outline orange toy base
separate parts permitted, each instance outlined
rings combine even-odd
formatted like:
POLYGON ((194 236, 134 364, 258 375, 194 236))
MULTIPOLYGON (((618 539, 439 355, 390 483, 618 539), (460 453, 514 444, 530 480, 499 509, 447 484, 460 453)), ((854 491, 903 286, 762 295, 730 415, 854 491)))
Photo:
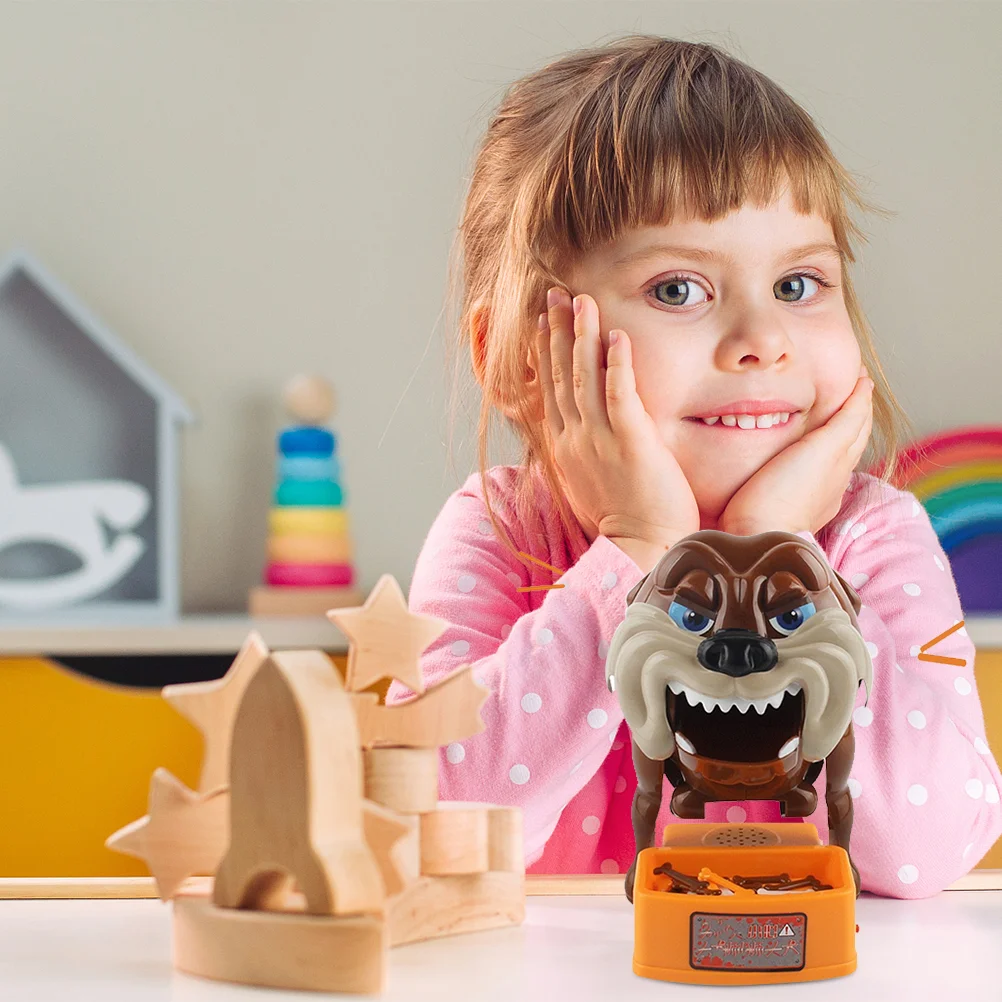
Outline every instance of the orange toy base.
MULTIPOLYGON (((634 890, 635 930, 634 973, 647 978, 691 984, 744 985, 821 980, 847 975, 856 970, 855 929, 855 890, 848 856, 841 847, 803 844, 724 846, 703 843, 648 848, 639 855, 634 890), (695 877, 704 866, 724 877, 755 877, 785 872, 795 879, 811 874, 833 887, 829 890, 747 895, 678 893, 655 889, 664 885, 653 869, 666 863, 678 871, 695 877)), ((669 825, 666 829, 666 840, 676 828, 721 828, 726 826, 669 825)), ((726 825, 727 830, 746 828, 751 836, 765 825, 726 825)), ((794 827, 811 831, 796 834, 818 836, 815 826, 805 824, 794 827)))
POLYGON ((256 617, 314 616, 324 617, 329 609, 362 605, 364 595, 354 587, 277 587, 259 586, 252 589, 249 596, 249 615, 256 617))

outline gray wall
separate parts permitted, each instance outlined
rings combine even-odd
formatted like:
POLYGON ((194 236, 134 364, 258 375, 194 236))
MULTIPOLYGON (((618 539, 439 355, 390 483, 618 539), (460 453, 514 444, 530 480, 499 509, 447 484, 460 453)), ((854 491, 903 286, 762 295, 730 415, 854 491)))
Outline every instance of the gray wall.
POLYGON ((84 3, 0 3, 0 253, 21 244, 33 252, 180 392, 200 418, 183 440, 183 605, 189 611, 240 609, 260 574, 282 381, 302 369, 333 379, 341 399, 336 420, 363 586, 389 571, 406 587, 424 534, 446 495, 472 470, 468 425, 460 424, 455 464, 447 462, 441 310, 448 248, 474 143, 503 86, 563 51, 638 30, 718 42, 774 77, 813 113, 847 166, 873 179, 870 196, 899 214, 891 221, 872 219, 857 281, 892 380, 921 433, 966 423, 1002 421, 999 389, 1002 162, 1002 4, 949 2, 533 3, 84 3))

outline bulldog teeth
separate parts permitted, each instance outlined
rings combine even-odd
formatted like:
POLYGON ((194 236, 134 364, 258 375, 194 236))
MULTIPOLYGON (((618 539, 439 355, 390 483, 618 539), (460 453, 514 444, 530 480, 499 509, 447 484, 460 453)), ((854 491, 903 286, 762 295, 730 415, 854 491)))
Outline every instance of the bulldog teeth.
POLYGON ((735 708, 741 713, 745 715, 752 706, 758 714, 763 715, 768 707, 778 709, 786 695, 796 696, 802 688, 799 682, 792 683, 783 690, 767 697, 752 700, 741 697, 713 697, 696 691, 677 681, 669 682, 669 690, 677 696, 683 694, 691 707, 701 706, 705 712, 710 713, 719 708, 724 714, 735 708))

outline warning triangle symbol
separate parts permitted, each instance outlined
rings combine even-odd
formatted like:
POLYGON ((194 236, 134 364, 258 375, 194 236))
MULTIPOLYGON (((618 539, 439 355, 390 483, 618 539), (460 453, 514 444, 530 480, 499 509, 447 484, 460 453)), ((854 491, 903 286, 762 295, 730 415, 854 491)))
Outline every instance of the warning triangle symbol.
POLYGON ((787 922, 779 933, 779 937, 791 937, 795 935, 790 925, 787 922))

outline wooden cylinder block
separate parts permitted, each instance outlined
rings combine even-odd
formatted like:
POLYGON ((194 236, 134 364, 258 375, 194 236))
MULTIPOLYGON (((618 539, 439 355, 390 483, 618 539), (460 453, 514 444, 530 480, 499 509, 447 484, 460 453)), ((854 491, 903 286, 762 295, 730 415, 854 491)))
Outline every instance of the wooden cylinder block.
POLYGON ((491 807, 488 817, 489 870, 512 872, 525 874, 525 863, 523 829, 523 817, 521 809, 513 807, 491 807))
POLYGON ((403 814, 423 814, 435 810, 438 803, 439 752, 437 748, 408 748, 391 747, 363 749, 365 794, 367 798, 403 814))
POLYGON ((483 873, 489 870, 488 807, 463 805, 458 807, 443 802, 436 811, 420 815, 420 848, 421 874, 429 876, 441 876, 483 873))

